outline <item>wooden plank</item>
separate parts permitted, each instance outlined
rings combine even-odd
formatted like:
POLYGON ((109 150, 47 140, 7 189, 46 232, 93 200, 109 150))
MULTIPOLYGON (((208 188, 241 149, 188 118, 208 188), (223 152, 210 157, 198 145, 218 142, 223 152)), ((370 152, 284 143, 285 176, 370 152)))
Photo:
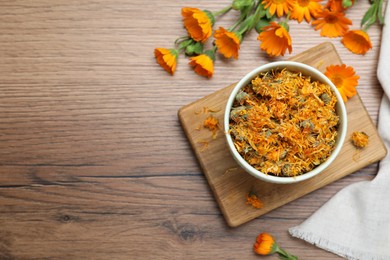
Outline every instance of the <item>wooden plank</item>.
MULTIPOLYGON (((255 218, 339 179, 383 158, 386 153, 385 147, 359 96, 355 96, 347 102, 348 122, 348 128, 347 137, 341 152, 338 157, 329 168, 319 175, 306 181, 288 185, 267 183, 259 180, 243 171, 233 159, 228 151, 224 136, 221 130, 215 139, 210 131, 201 127, 202 121, 212 113, 218 119, 222 127, 224 109, 227 99, 235 83, 195 102, 181 108, 178 113, 180 121, 206 177, 224 216, 229 226, 235 227, 255 218), (350 142, 350 135, 355 131, 364 131, 369 135, 370 145, 364 149, 358 151, 350 142), (251 191, 256 192, 264 203, 264 207, 260 209, 255 209, 245 204, 245 195, 251 191)), ((328 65, 342 63, 332 43, 323 43, 291 58, 291 60, 302 62, 317 68, 323 72, 328 65)))
MULTIPOLYGON (((301 223, 342 188, 356 182, 370 180, 376 173, 376 163, 369 166, 273 211, 262 217, 233 229, 227 226, 224 219, 177 118, 177 110, 183 106, 235 82, 250 69, 269 61, 286 59, 325 41, 333 42, 345 63, 354 67, 360 77, 358 91, 372 119, 376 122, 382 90, 375 73, 379 54, 381 27, 375 24, 370 27, 369 34, 374 47, 364 56, 351 54, 342 44, 339 38, 325 38, 307 22, 288 21, 293 42, 293 52, 282 57, 270 58, 260 50, 255 30, 247 35, 241 46, 239 60, 225 59, 218 54, 213 77, 209 79, 198 76, 188 64, 188 58, 180 54, 177 72, 172 78, 155 61, 152 50, 157 47, 173 47, 174 39, 187 34, 182 24, 181 8, 186 5, 216 12, 226 7, 228 1, 197 1, 187 2, 168 0, 149 1, 137 0, 57 0, 2 0, 0 4, 0 100, 0 259, 156 259, 260 259, 252 250, 253 243, 259 232, 270 232, 282 247, 302 259, 334 260, 337 256, 290 236, 286 230, 301 223)), ((354 6, 346 14, 356 27, 371 4, 367 1, 356 1, 354 6)), ((236 21, 238 12, 233 11, 217 20, 216 26, 230 26, 236 21)), ((266 259, 279 259, 275 254, 266 259)))

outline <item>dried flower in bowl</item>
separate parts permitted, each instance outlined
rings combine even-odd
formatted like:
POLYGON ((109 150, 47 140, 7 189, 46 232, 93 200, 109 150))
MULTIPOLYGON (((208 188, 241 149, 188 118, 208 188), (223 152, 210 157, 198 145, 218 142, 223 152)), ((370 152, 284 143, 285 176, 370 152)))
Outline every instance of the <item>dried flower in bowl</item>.
POLYGON ((235 160, 247 171, 256 177, 273 182, 289 183, 308 178, 317 174, 327 167, 340 151, 346 132, 346 113, 344 103, 334 84, 324 75, 309 66, 293 62, 274 62, 250 73, 239 82, 229 98, 225 113, 225 129, 229 147, 235 160))

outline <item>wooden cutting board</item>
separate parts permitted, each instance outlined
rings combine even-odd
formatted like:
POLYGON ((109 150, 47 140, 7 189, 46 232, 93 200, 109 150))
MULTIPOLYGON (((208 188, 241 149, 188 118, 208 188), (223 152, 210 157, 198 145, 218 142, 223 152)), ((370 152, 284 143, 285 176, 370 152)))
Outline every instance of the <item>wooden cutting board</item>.
MULTIPOLYGON (((381 159, 386 155, 386 149, 377 132, 376 128, 368 114, 358 94, 346 103, 348 117, 348 130, 346 140, 339 156, 324 172, 308 180, 293 184, 274 184, 261 181, 242 170, 234 160, 228 150, 222 127, 224 110, 228 97, 235 84, 233 84, 181 108, 178 113, 179 119, 211 188, 229 226, 235 227, 253 219, 339 179, 381 159), (363 131, 369 135, 369 144, 366 148, 358 150, 351 144, 350 137, 353 131, 363 131), (202 126, 205 119, 211 115, 217 118, 221 127, 214 138, 212 132, 202 126), (256 209, 246 203, 246 195, 250 192, 255 192, 264 204, 262 208, 256 209)), ((342 63, 332 43, 323 43, 291 58, 290 60, 302 62, 317 68, 323 72, 328 65, 342 63)))

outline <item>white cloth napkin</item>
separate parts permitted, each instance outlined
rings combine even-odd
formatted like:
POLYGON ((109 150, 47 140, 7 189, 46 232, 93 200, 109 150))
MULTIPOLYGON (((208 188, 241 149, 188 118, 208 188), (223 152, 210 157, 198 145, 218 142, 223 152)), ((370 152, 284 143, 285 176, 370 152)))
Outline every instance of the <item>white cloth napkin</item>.
POLYGON ((339 192, 304 222, 298 226, 289 229, 290 234, 295 237, 300 238, 319 247, 349 259, 390 259, 390 145, 390 104, 389 100, 390 94, 390 7, 386 9, 385 21, 385 25, 383 26, 381 47, 377 73, 378 78, 384 90, 384 94, 382 100, 379 115, 379 119, 378 130, 385 143, 386 147, 389 151, 386 157, 381 161, 377 175, 372 181, 359 182, 351 185, 343 189, 339 192))

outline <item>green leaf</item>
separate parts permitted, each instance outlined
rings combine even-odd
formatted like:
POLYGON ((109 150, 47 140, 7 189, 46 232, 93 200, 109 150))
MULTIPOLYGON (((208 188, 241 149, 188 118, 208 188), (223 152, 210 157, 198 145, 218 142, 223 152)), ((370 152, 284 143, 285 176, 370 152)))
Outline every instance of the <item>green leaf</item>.
POLYGON ((186 55, 191 56, 198 55, 202 53, 203 51, 203 44, 199 42, 196 42, 192 44, 187 46, 185 52, 186 55))
POLYGON ((216 58, 215 59, 215 54, 213 50, 208 50, 203 53, 210 57, 214 62, 216 58))
POLYGON ((270 15, 269 12, 270 11, 267 11, 264 7, 264 5, 260 3, 258 9, 259 7, 259 18, 263 18, 263 17, 267 16, 268 19, 271 17, 268 17, 270 15))
POLYGON ((182 41, 178 46, 179 49, 181 49, 185 48, 194 42, 193 39, 189 39, 182 41))
POLYGON ((269 11, 270 8, 267 8, 266 11, 266 15, 267 19, 269 19, 273 18, 273 14, 272 16, 269 11))
POLYGON ((254 17, 255 19, 254 15, 250 15, 250 16, 246 18, 247 19, 242 22, 238 31, 241 35, 245 34, 247 30, 251 29, 251 25, 252 26, 254 22, 254 17))
POLYGON ((378 18, 380 24, 382 25, 384 24, 383 9, 383 0, 380 0, 378 4, 377 18, 378 18))
POLYGON ((203 12, 207 15, 210 20, 213 26, 215 23, 215 18, 213 14, 213 13, 208 10, 203 10, 203 12))
POLYGON ((376 10, 377 12, 376 4, 374 4, 370 6, 370 7, 367 11, 363 17, 361 21, 361 26, 363 27, 367 27, 367 28, 372 24, 376 21, 376 10), (368 24, 368 27, 367 26, 368 24))
POLYGON ((372 4, 366 12, 362 19, 362 23, 361 21, 362 24, 366 22, 364 21, 367 21, 370 17, 374 15, 375 10, 375 6, 373 5, 372 4))

